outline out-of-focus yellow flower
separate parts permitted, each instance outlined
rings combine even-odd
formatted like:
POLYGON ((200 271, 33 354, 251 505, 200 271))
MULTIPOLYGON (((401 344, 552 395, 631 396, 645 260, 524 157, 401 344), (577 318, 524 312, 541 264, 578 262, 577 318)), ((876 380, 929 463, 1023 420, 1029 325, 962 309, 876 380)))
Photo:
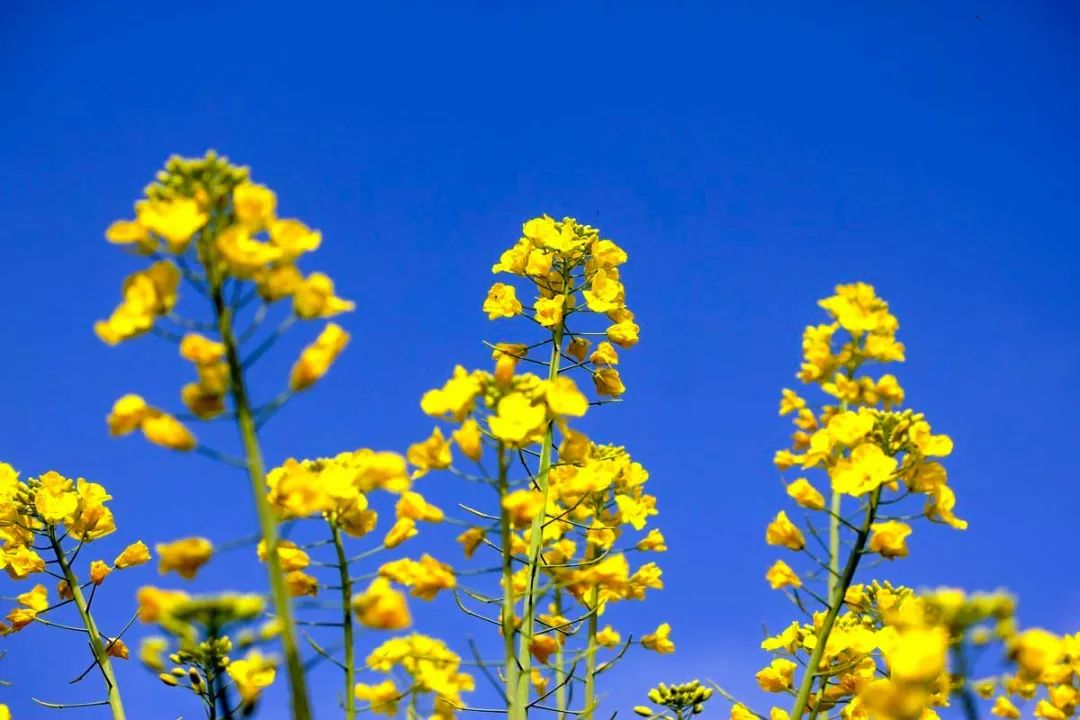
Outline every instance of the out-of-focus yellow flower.
POLYGON ((305 348, 291 371, 290 380, 290 387, 294 392, 306 389, 322 378, 349 342, 349 334, 335 323, 328 323, 315 342, 305 348))
POLYGON ((356 307, 354 302, 345 300, 336 296, 333 282, 330 277, 322 273, 313 273, 296 286, 293 292, 293 301, 294 311, 299 318, 306 319, 327 318, 345 312, 351 311, 356 307))
POLYGON ((488 422, 493 435, 497 438, 513 446, 519 446, 532 441, 543 431, 546 425, 547 415, 544 405, 537 404, 520 392, 513 392, 502 398, 497 405, 496 413, 488 418, 488 422))
POLYGON ((257 232, 265 228, 273 220, 277 205, 276 195, 270 188, 256 183, 244 182, 235 187, 232 194, 233 208, 238 221, 247 226, 250 230, 257 232))
POLYGON ((417 468, 412 475, 414 479, 422 476, 432 469, 443 469, 450 466, 452 459, 450 442, 444 437, 440 428, 436 427, 428 438, 423 441, 413 444, 408 448, 406 456, 409 462, 417 468))
POLYGON ((142 200, 136 203, 136 215, 138 223, 156 235, 164 239, 170 252, 180 254, 185 250, 193 235, 205 225, 209 216, 194 199, 180 197, 167 200, 142 200))
POLYGON ((200 537, 188 537, 169 543, 156 545, 155 549, 159 557, 159 573, 164 574, 174 571, 183 578, 189 580, 194 578, 197 572, 213 556, 213 546, 208 539, 200 537))
POLYGON ((675 649, 675 644, 670 640, 671 630, 671 626, 667 622, 659 625, 655 631, 642 637, 641 642, 642 646, 661 654, 673 653, 675 649))
POLYGON ((360 683, 355 686, 354 693, 357 700, 368 703, 371 711, 392 718, 397 716, 398 702, 404 695, 398 689, 392 680, 386 680, 380 683, 372 685, 360 683))
POLYGON ((137 592, 138 614, 140 621, 144 623, 156 622, 168 614, 178 605, 190 599, 189 595, 183 591, 162 589, 151 586, 142 586, 137 592))
POLYGON ((243 659, 234 660, 226 667, 226 671, 234 683, 244 703, 249 704, 254 703, 258 698, 263 690, 271 685, 274 681, 276 674, 275 664, 271 659, 264 656, 257 650, 252 649, 243 659))
POLYGON ((502 506, 513 526, 520 529, 530 526, 532 522, 544 508, 544 502, 543 495, 539 491, 527 489, 518 489, 504 496, 502 500, 502 506))
POLYGON ((359 620, 364 626, 375 629, 398 630, 409 627, 411 619, 405 595, 393 587, 388 580, 382 577, 376 577, 364 592, 353 597, 351 605, 359 620))

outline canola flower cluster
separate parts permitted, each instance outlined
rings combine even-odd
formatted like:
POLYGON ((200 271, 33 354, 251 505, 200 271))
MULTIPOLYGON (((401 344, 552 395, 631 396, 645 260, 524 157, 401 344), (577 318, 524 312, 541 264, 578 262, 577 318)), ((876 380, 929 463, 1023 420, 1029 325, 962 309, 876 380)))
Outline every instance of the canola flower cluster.
MULTIPOLYGON (((0 462, 0 569, 29 588, 13 597, 0 637, 35 625, 80 633, 88 640, 90 665, 73 682, 101 677, 106 699, 82 703, 37 702, 51 708, 107 707, 115 720, 126 718, 115 663, 131 656, 123 637, 134 627, 153 628, 138 646, 137 659, 166 686, 194 697, 209 720, 253 717, 274 682, 287 684, 290 718, 310 720, 309 674, 323 664, 342 674, 336 697, 346 720, 361 713, 452 720, 469 711, 522 720, 539 713, 593 720, 609 701, 599 684, 623 656, 635 646, 664 655, 676 650, 670 623, 642 633, 619 620, 620 603, 644 600, 665 586, 655 554, 668 550, 646 469, 620 444, 604 441, 595 409, 627 394, 620 356, 639 342, 640 328, 626 302, 625 249, 572 218, 535 217, 491 269, 499 277, 480 304, 490 320, 520 319, 523 329, 490 342, 492 367, 454 367, 446 382, 422 395, 419 409, 435 423, 430 433, 400 452, 362 448, 315 459, 289 458, 267 471, 260 431, 293 397, 323 379, 348 345, 350 334, 331 319, 354 308, 326 274, 300 269, 323 237, 300 220, 279 217, 277 195, 243 169, 212 153, 201 159, 171 158, 135 205, 134 218, 111 224, 105 237, 147 264, 123 281, 120 304, 93 329, 110 346, 151 334, 171 344, 191 372, 174 411, 129 392, 115 401, 106 423, 111 436, 140 433, 155 445, 220 461, 246 473, 259 529, 256 537, 217 544, 200 534, 153 544, 159 575, 176 577, 181 587, 140 586, 129 623, 113 633, 100 631, 94 601, 111 574, 151 563, 151 548, 140 540, 84 565, 83 548, 110 541, 117 528, 103 485, 51 471, 24 480, 12 466, 0 462), (245 548, 266 568, 269 594, 193 593, 186 587, 218 553, 245 548), (451 604, 491 632, 466 661, 453 644, 414 628, 415 602, 451 604), (302 320, 321 324, 313 340, 300 350, 277 395, 257 400, 250 389, 257 364, 302 320), (487 505, 440 508, 423 493, 436 476, 489 493, 487 505), (214 449, 196 434, 197 423, 228 422, 238 434, 240 454, 214 449), (417 536, 456 525, 456 551, 412 552, 417 536), (469 699, 482 675, 497 691, 494 707, 478 707, 469 699)), ((970 595, 950 587, 926 592, 860 576, 869 564, 904 559, 920 522, 965 530, 945 465, 954 445, 906 402, 898 378, 878 367, 906 359, 898 321, 871 285, 856 282, 820 302, 826 322, 805 328, 798 378, 806 389, 781 391, 780 414, 793 420, 792 442, 774 456, 789 502, 766 526, 765 541, 780 553, 764 579, 789 597, 801 616, 760 644, 772 657, 754 676, 762 691, 790 699, 761 714, 715 685, 659 683, 634 710, 640 717, 679 720, 704 713, 717 693, 731 703, 731 719, 933 720, 952 707, 974 720, 983 714, 1018 720, 1027 708, 1039 720, 1074 718, 1080 696, 1080 636, 1019 627, 1013 598, 1002 592, 970 595), (982 677, 979 659, 998 647, 1005 673, 982 677)))

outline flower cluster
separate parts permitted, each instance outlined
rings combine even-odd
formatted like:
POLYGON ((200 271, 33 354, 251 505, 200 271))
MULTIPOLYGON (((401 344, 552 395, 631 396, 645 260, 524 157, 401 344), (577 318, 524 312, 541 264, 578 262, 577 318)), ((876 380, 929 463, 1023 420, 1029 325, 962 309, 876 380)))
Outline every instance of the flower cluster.
POLYGON ((356 699, 368 703, 369 710, 391 717, 398 715, 398 703, 407 699, 414 717, 421 702, 430 702, 432 717, 446 720, 453 718, 462 706, 461 693, 474 690, 475 683, 471 674, 461 672, 462 659, 441 641, 418 633, 387 640, 373 650, 366 659, 367 668, 375 672, 389 675, 398 670, 403 673, 407 681, 405 689, 399 689, 392 678, 374 684, 358 683, 354 690, 356 699))
POLYGON ((156 674, 165 685, 191 691, 205 705, 209 717, 215 717, 220 706, 229 717, 235 714, 251 715, 264 689, 275 681, 277 660, 259 650, 257 644, 272 640, 279 631, 275 622, 268 622, 257 628, 248 627, 264 615, 265 601, 261 596, 228 594, 195 598, 182 591, 162 589, 146 586, 138 590, 139 617, 142 622, 156 624, 167 634, 145 637, 140 645, 139 658, 143 665, 156 674), (246 651, 242 657, 233 656, 236 651, 246 651))
MULTIPOLYGON (((855 584, 860 563, 868 554, 891 560, 909 555, 910 519, 918 516, 962 530, 968 525, 954 514, 956 499, 941 461, 954 449, 950 437, 933 433, 923 414, 900 408, 905 395, 895 375, 875 373, 876 365, 905 360, 905 349, 896 336, 900 323, 869 284, 838 285, 836 294, 819 302, 830 322, 806 328, 803 337, 803 360, 798 378, 819 389, 827 400, 816 410, 796 391, 783 389, 779 415, 792 416, 795 427, 791 447, 777 452, 773 462, 780 471, 798 470, 800 475, 786 483, 786 492, 795 509, 779 511, 766 528, 765 543, 792 551, 809 562, 809 570, 798 571, 785 559, 777 559, 765 573, 770 588, 785 590, 809 620, 794 623, 761 646, 777 656, 756 675, 759 686, 768 692, 794 695, 791 712, 774 707, 773 717, 794 717, 839 707, 845 720, 918 717, 931 706, 947 704, 952 689, 945 671, 949 634, 938 626, 912 618, 926 616, 927 601, 907 589, 884 584, 855 584), (905 502, 923 496, 921 512, 900 515, 905 502), (813 480, 815 471, 824 476, 824 484, 813 480)), ((752 715, 743 704, 734 705, 732 717, 752 715)))

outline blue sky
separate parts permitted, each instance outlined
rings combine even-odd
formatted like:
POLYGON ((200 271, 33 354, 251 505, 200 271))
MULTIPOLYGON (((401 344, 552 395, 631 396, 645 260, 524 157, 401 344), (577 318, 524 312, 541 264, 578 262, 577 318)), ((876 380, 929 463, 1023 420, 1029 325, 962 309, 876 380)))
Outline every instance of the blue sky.
MULTIPOLYGON (((582 3, 399 4, 392 9, 268 3, 187 4, 152 11, 147 4, 8 4, 0 12, 0 233, 6 258, 0 456, 31 475, 53 468, 110 486, 121 530, 104 556, 130 539, 163 540, 197 532, 222 542, 254 528, 245 480, 230 469, 105 434, 104 416, 115 397, 129 390, 170 403, 188 372, 165 344, 149 340, 110 350, 95 339, 90 326, 116 304, 120 279, 135 266, 101 237, 169 154, 219 149, 278 191, 282 210, 323 230, 325 244, 307 267, 328 269, 359 310, 345 321, 355 342, 324 384, 287 408, 265 436, 270 462, 367 446, 399 450, 431 430, 417 400, 457 363, 486 364, 482 341, 500 333, 479 311, 495 257, 517 237, 520 221, 544 211, 597 225, 631 252, 625 278, 643 342, 625 357, 626 403, 603 410, 596 433, 626 445, 650 469, 671 550, 664 562, 667 590, 620 616, 628 629, 671 618, 679 651, 672 657, 631 654, 610 682, 611 708, 630 706, 654 680, 708 677, 749 692, 762 624, 785 625, 792 611, 761 579, 775 554, 763 544, 763 526, 784 500, 770 456, 787 441, 788 425, 775 416, 779 389, 794 382, 801 329, 819 318, 814 302, 838 282, 868 280, 893 304, 910 360, 898 370, 910 402, 957 442, 948 467, 969 532, 919 525, 910 558, 878 570, 912 584, 1014 589, 1024 622, 1061 630, 1080 628, 1080 578, 1062 564, 1074 551, 1080 354, 1077 230, 1080 104, 1075 2, 916 2, 903 3, 681 3, 676 7, 582 3)), ((27 698, 90 700, 97 688, 58 684, 83 669, 79 640, 38 626, 7 642, 0 696, 21 717, 38 717, 27 698)), ((132 662, 120 671, 134 718, 199 716, 132 662)), ((208 566, 202 587, 260 587, 263 570, 238 553, 208 566)), ((112 624, 123 622, 134 587, 158 579, 150 570, 109 580, 100 612, 112 624)), ((304 336, 268 363, 259 392, 272 393, 304 336)), ((330 718, 337 678, 322 672, 315 681, 321 716, 330 718)), ((452 479, 431 479, 424 489, 448 506, 460 488, 452 479)), ((421 622, 452 622, 443 603, 420 612, 421 622)), ((284 717, 273 696, 264 717, 284 717)))

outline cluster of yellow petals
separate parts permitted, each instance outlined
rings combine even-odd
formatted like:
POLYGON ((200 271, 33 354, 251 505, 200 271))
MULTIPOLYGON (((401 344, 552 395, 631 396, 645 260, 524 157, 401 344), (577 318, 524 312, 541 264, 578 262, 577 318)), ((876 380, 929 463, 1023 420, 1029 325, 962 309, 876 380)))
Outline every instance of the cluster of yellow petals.
POLYGON ((359 684, 354 689, 356 698, 369 703, 371 710, 389 717, 396 716, 397 701, 411 693, 432 696, 435 717, 445 720, 455 717, 456 710, 463 705, 461 694, 475 689, 474 677, 461 670, 462 659, 439 640, 422 634, 415 633, 390 639, 375 648, 366 659, 367 667, 379 673, 390 674, 397 670, 405 674, 410 682, 405 689, 399 690, 391 679, 375 685, 359 684))

